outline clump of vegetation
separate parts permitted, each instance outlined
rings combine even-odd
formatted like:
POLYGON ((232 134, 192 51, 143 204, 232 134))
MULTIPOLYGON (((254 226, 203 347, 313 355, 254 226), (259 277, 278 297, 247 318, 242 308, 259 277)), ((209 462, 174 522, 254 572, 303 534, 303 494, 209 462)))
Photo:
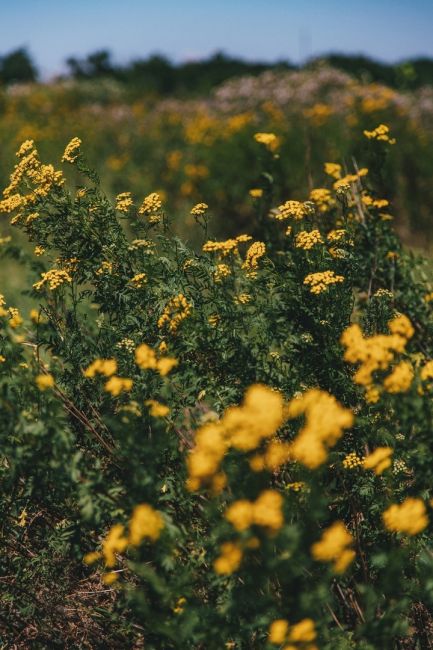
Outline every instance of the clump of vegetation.
POLYGON ((28 293, 35 305, 28 317, 2 299, 0 365, 2 576, 0 632, 3 643, 24 647, 263 648, 306 649, 426 647, 432 631, 433 567, 431 548, 432 506, 433 328, 430 310, 433 292, 422 278, 422 261, 403 250, 392 228, 389 202, 374 185, 390 147, 398 146, 388 126, 382 124, 364 133, 373 166, 344 169, 338 161, 325 162, 320 185, 302 199, 274 203, 272 168, 279 154, 280 140, 274 133, 258 132, 253 141, 264 165, 262 180, 250 193, 256 209, 256 235, 245 232, 221 241, 212 235, 212 207, 203 202, 189 206, 199 246, 193 249, 175 235, 163 199, 156 191, 138 199, 124 187, 113 203, 102 192, 96 174, 87 167, 79 137, 68 143, 61 161, 72 168, 74 183, 68 182, 62 169, 42 161, 33 140, 23 142, 0 207, 32 245, 34 252, 3 239, 2 254, 20 260, 31 274, 28 293))

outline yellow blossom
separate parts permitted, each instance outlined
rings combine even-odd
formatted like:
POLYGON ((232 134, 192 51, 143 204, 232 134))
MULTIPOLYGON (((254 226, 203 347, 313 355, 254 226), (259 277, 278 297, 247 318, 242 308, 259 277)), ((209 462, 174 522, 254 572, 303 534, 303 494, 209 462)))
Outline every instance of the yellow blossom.
POLYGON ((396 365, 390 374, 384 379, 384 389, 390 393, 398 393, 407 392, 411 386, 414 375, 414 372, 411 364, 405 360, 396 365))
POLYGON ((115 524, 110 530, 102 544, 102 554, 104 558, 106 566, 110 568, 115 566, 116 562, 116 553, 123 553, 126 549, 128 544, 128 540, 124 535, 124 526, 120 524, 115 524))
POLYGON ((133 546, 137 546, 141 543, 143 539, 148 538, 152 541, 156 541, 159 537, 164 526, 164 522, 160 513, 147 504, 140 504, 135 507, 132 514, 129 525, 129 543, 133 546))
POLYGON ((372 131, 364 130, 364 135, 369 139, 387 142, 392 145, 396 142, 395 138, 389 138, 389 130, 390 132, 388 125, 381 124, 372 131))
POLYGON ((258 143, 262 144, 271 151, 275 151, 279 145, 279 140, 274 133, 267 133, 262 132, 254 134, 254 138, 258 143))
POLYGON ((377 447, 374 451, 364 458, 363 463, 363 467, 366 469, 372 469, 377 475, 381 475, 385 470, 391 466, 392 462, 391 457, 393 453, 392 448, 388 447, 377 447))
POLYGON ((49 290, 54 290, 63 284, 72 282, 72 277, 67 271, 63 270, 55 269, 50 270, 41 274, 41 280, 33 284, 34 288, 39 291, 45 285, 43 284, 48 284, 49 290))
POLYGON ((129 209, 133 204, 132 195, 131 197, 131 192, 123 192, 116 196, 116 208, 119 212, 128 213, 129 209))
POLYGON ((35 380, 36 384, 39 389, 39 390, 44 391, 54 386, 54 377, 50 374, 40 374, 36 376, 35 380))
POLYGON ((315 543, 310 549, 315 560, 326 562, 333 562, 333 568, 338 573, 343 573, 355 557, 355 552, 349 548, 353 543, 353 537, 347 530, 343 522, 337 521, 324 532, 320 541, 315 543))
POLYGON ((109 377, 117 372, 117 363, 115 359, 96 359, 82 372, 86 378, 92 378, 96 376, 96 374, 101 374, 107 377, 109 377))
POLYGON ((168 415, 170 411, 169 407, 155 400, 145 400, 145 405, 150 407, 150 414, 154 417, 164 417, 168 415))
POLYGON ((81 146, 82 142, 78 137, 74 137, 68 144, 66 147, 62 157, 62 162, 66 162, 73 163, 75 162, 79 154, 79 150, 81 146))
POLYGON ((303 250, 308 250, 312 249, 315 245, 319 244, 323 244, 323 240, 319 231, 316 229, 311 231, 302 231, 296 236, 295 241, 295 247, 305 249, 303 250))
POLYGON ((344 276, 336 275, 333 270, 328 270, 328 271, 312 273, 308 275, 304 278, 303 284, 309 286, 310 293, 317 295, 324 292, 328 290, 329 286, 335 284, 344 282, 344 276))
POLYGON ((352 426, 354 417, 351 411, 341 406, 333 396, 323 391, 315 389, 310 389, 300 396, 293 399, 288 405, 287 414, 290 419, 304 415, 305 421, 297 436, 291 444, 290 453, 292 457, 310 469, 314 469, 320 465, 326 460, 328 448, 334 446, 338 440, 343 434, 343 430, 352 426))
POLYGON ((409 497, 400 504, 392 504, 382 515, 384 524, 387 529, 393 532, 402 532, 412 536, 417 534, 426 528, 429 523, 424 502, 420 499, 409 497))
POLYGON ((221 555, 213 562, 214 569, 217 574, 226 575, 232 573, 238 569, 242 561, 243 553, 239 544, 232 542, 227 542, 221 545, 220 549, 221 555))
POLYGON ((205 203, 197 203, 191 210, 191 215, 196 216, 200 216, 204 214, 205 214, 208 209, 209 206, 205 203))
POLYGON ((133 380, 126 378, 122 378, 114 375, 105 383, 105 391, 110 393, 113 397, 117 397, 121 392, 126 391, 126 392, 131 390, 133 384, 133 380))

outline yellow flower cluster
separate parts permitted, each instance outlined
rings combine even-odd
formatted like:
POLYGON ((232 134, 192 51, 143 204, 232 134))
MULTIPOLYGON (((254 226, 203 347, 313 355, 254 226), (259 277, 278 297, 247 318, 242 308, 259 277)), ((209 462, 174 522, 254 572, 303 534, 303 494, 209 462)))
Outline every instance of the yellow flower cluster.
POLYGON ((288 643, 282 650, 296 650, 299 648, 303 650, 318 650, 317 646, 311 644, 317 637, 314 621, 310 618, 306 618, 291 626, 286 619, 278 619, 272 622, 269 629, 269 643, 276 645, 280 645, 284 643, 288 643))
POLYGON ((142 272, 144 273, 140 273, 133 276, 130 281, 132 285, 136 288, 141 288, 145 285, 147 281, 147 277, 146 273, 142 272))
MULTIPOLYGON (((414 335, 414 330, 408 318, 403 315, 399 315, 387 323, 392 334, 388 335, 380 334, 365 338, 358 324, 351 325, 342 333, 341 342, 345 348, 344 359, 351 364, 361 363, 353 378, 354 382, 371 391, 373 387, 373 373, 379 370, 385 371, 394 359, 394 354, 404 352, 407 341, 414 335)), ((388 385, 387 390, 400 388, 409 387, 412 380, 410 370, 405 367, 397 372, 388 385)))
POLYGON ((363 460, 363 465, 364 469, 372 469, 377 475, 381 475, 385 470, 391 466, 392 462, 391 457, 393 453, 392 448, 388 447, 378 447, 363 460))
POLYGON ((221 461, 228 450, 232 447, 241 451, 247 452, 257 448, 263 440, 269 438, 276 432, 283 422, 283 399, 281 394, 265 386, 258 384, 250 387, 247 391, 242 405, 228 408, 219 421, 206 423, 197 432, 195 438, 195 446, 187 460, 187 465, 189 474, 188 485, 189 489, 194 490, 199 489, 201 485, 209 483, 212 485, 218 477, 221 461))
POLYGON ((253 525, 264 527, 271 534, 275 533, 282 527, 284 520, 282 511, 283 499, 281 495, 275 490, 266 490, 253 502, 245 499, 234 502, 225 512, 225 517, 233 526, 237 531, 245 531, 253 525))
POLYGON ((178 295, 170 299, 165 308, 162 315, 159 319, 157 324, 160 329, 166 326, 171 333, 175 333, 182 321, 186 319, 191 313, 192 306, 183 294, 179 293, 178 295))
POLYGON ((214 561, 213 566, 216 573, 222 575, 227 575, 232 573, 238 569, 242 561, 243 553, 241 545, 235 542, 226 542, 220 546, 220 551, 221 555, 214 561))
POLYGON ((157 212, 161 209, 162 205, 162 201, 160 195, 154 192, 145 197, 138 211, 139 214, 146 215, 150 215, 157 212))
POLYGON ((360 168, 355 174, 347 174, 342 177, 342 169, 341 165, 334 163, 325 163, 324 167, 325 173, 335 179, 333 186, 334 190, 339 190, 344 193, 350 191, 350 183, 356 183, 364 176, 368 174, 368 168, 360 168))
POLYGON ((328 162, 324 164, 324 170, 326 174, 332 177, 337 180, 341 178, 341 172, 342 168, 340 164, 328 162))
POLYGON ((217 314, 211 314, 208 318, 208 322, 211 326, 212 327, 216 327, 220 321, 220 316, 217 314))
POLYGON ((251 300, 251 295, 246 293, 241 293, 234 298, 235 303, 238 304, 248 304, 251 300))
POLYGON ((387 510, 383 512, 382 516, 385 527, 392 532, 401 532, 412 536, 417 534, 426 528, 429 523, 424 502, 420 499, 409 497, 404 500, 402 504, 393 504, 387 510))
POLYGON ((230 268, 227 264, 221 263, 216 266, 216 270, 213 274, 214 280, 217 283, 221 282, 222 280, 230 275, 231 275, 231 270, 230 268))
POLYGON ((354 559, 356 555, 355 551, 349 548, 353 543, 353 537, 347 530, 343 522, 337 521, 324 532, 319 542, 312 545, 311 550, 314 559, 318 561, 327 562, 333 562, 333 568, 336 573, 343 573, 349 565, 354 559))
POLYGON ((63 284, 72 282, 72 277, 67 271, 58 269, 52 269, 48 271, 41 274, 41 280, 33 284, 33 288, 39 291, 47 283, 50 290, 54 290, 63 284))
MULTIPOLYGON (((0 201, 0 212, 10 213, 19 208, 35 203, 39 198, 47 196, 52 190, 62 185, 65 180, 61 171, 56 171, 52 165, 45 165, 40 162, 38 153, 34 145, 33 140, 27 140, 21 146, 16 155, 21 159, 15 167, 10 177, 10 183, 3 191, 4 199, 0 201), (21 195, 18 190, 23 180, 24 184, 27 189, 32 183, 35 187, 28 195, 21 195)), ((21 220, 22 214, 18 213, 12 218, 11 223, 14 224, 21 220)), ((37 213, 32 216, 36 217, 37 213)))
POLYGON ((36 376, 35 380, 36 384, 39 389, 39 390, 44 391, 54 386, 54 379, 52 375, 48 373, 44 373, 46 374, 40 374, 36 376))
POLYGON ((420 372, 420 376, 421 380, 425 382, 433 379, 433 361, 431 360, 427 362, 426 362, 424 366, 422 368, 420 372))
POLYGON ((313 273, 306 276, 303 282, 303 284, 310 287, 310 293, 317 295, 326 291, 327 291, 329 286, 338 283, 344 282, 344 276, 336 275, 334 271, 330 270, 325 271, 313 273))
POLYGON ((389 205, 389 201, 385 199, 374 199, 369 195, 365 193, 364 192, 361 199, 363 204, 363 205, 380 209, 388 206, 389 205))
POLYGON ((17 307, 10 307, 9 306, 8 311, 10 317, 9 322, 9 326, 13 329, 15 329, 19 327, 23 324, 23 320, 17 307))
POLYGON ((145 405, 149 407, 149 411, 151 416, 156 417, 166 417, 170 411, 169 407, 161 403, 156 400, 145 400, 145 405))
POLYGON ((246 271, 246 276, 253 278, 257 275, 258 265, 258 260, 265 255, 266 251, 266 247, 264 243, 260 241, 256 241, 249 247, 247 251, 245 260, 242 265, 242 269, 246 271))
POLYGON ((131 192, 124 192, 116 195, 116 210, 121 212, 126 213, 130 210, 129 209, 133 204, 132 195, 131 197, 131 192))
POLYGON ((392 145, 396 142, 395 138, 390 138, 389 134, 390 130, 388 126, 383 124, 381 124, 372 131, 364 130, 364 134, 368 139, 372 139, 374 140, 387 142, 392 145))
MULTIPOLYGON (((116 555, 124 553, 129 546, 138 547, 144 539, 148 539, 154 543, 160 536, 161 532, 164 527, 164 521, 160 513, 147 504, 139 504, 134 509, 130 518, 129 525, 129 535, 125 535, 125 527, 121 524, 115 524, 110 530, 102 543, 102 547, 101 552, 95 551, 86 554, 83 559, 86 564, 92 564, 100 559, 103 559, 106 567, 113 568, 116 564, 116 555)), ((109 584, 115 581, 118 577, 118 573, 110 572, 104 576, 104 582, 109 584)))
POLYGON ((289 200, 277 207, 275 211, 271 212, 271 216, 277 220, 285 220, 289 218, 296 220, 302 220, 310 211, 305 204, 295 200, 289 200))
POLYGON ((143 371, 148 369, 157 371, 161 376, 165 376, 179 363, 174 357, 165 357, 157 358, 155 351, 146 344, 140 344, 135 351, 135 362, 143 371))
POLYGON ((336 204, 329 189, 323 188, 316 188, 310 191, 309 199, 315 203, 319 211, 323 213, 328 211, 332 207, 336 204))
POLYGON ((343 458, 342 464, 345 469, 353 469, 355 468, 363 465, 363 459, 356 454, 356 452, 352 452, 348 454, 347 454, 344 459, 343 458))
POLYGON ((61 161, 64 162, 68 162, 72 164, 75 162, 79 154, 79 150, 81 146, 82 142, 78 137, 74 137, 68 144, 65 149, 61 161))
POLYGON ((112 274, 113 270, 113 263, 109 261, 103 260, 100 267, 96 270, 96 274, 100 276, 106 274, 104 273, 111 274, 112 274))
POLYGON ((259 132, 254 135, 254 139, 259 143, 262 144, 271 151, 275 151, 279 145, 279 140, 277 136, 273 133, 269 133, 259 132))
POLYGON ((411 363, 406 361, 402 361, 395 366, 390 374, 384 379, 384 389, 388 392, 393 394, 398 393, 407 392, 411 386, 414 376, 414 372, 411 363))
MULTIPOLYGON (((336 229, 330 231, 327 236, 327 240, 330 242, 338 242, 343 240, 346 238, 347 232, 345 229, 336 229)), ((349 240, 350 245, 353 245, 353 241, 349 240)))
POLYGON ((311 231, 302 231, 297 234, 295 241, 295 247, 305 249, 303 250, 308 250, 312 249, 315 245, 319 244, 323 244, 323 240, 320 233, 318 229, 315 229, 311 231))
POLYGON ((253 198, 261 198, 263 195, 263 189, 259 188, 253 188, 249 190, 249 195, 253 198))
POLYGON ((289 404, 287 410, 287 415, 289 419, 297 418, 303 415, 306 420, 290 447, 291 457, 309 468, 314 469, 323 463, 327 457, 327 449, 335 445, 338 440, 343 434, 343 430, 352 426, 354 418, 351 411, 341 406, 334 396, 317 389, 310 389, 300 396, 293 399, 289 404))
POLYGON ((382 288, 380 288, 374 293, 373 297, 378 298, 386 298, 391 300, 394 299, 394 294, 390 290, 382 288))
POLYGON ((133 383, 132 379, 127 378, 123 378, 113 375, 106 383, 104 388, 106 392, 109 392, 113 397, 117 397, 123 392, 128 392, 132 389, 133 383))
POLYGON ((244 243, 251 240, 253 238, 248 235, 239 235, 238 237, 230 239, 220 242, 213 241, 209 241, 204 244, 202 248, 203 252, 213 252, 218 253, 220 257, 225 257, 231 253, 235 254, 235 255, 239 253, 238 247, 240 243, 244 243))
POLYGON ((83 371, 83 375, 87 378, 94 378, 97 374, 101 374, 107 377, 109 377, 117 372, 117 363, 115 359, 96 359, 83 371))
POLYGON ((135 507, 132 514, 129 525, 129 543, 133 546, 139 546, 143 539, 147 538, 154 542, 158 539, 164 526, 164 522, 160 513, 156 511, 148 504, 140 504, 135 507))
POLYGON ((196 216, 200 216, 204 214, 205 214, 208 209, 209 206, 205 203, 202 202, 195 205, 191 210, 191 215, 196 216))

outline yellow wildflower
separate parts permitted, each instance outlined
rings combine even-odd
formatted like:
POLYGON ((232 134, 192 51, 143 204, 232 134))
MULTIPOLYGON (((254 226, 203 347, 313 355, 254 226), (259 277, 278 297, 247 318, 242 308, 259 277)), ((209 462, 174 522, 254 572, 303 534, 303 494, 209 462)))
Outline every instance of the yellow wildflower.
POLYGON ((273 152, 278 148, 280 143, 278 137, 273 133, 265 133, 261 132, 254 135, 254 139, 259 143, 264 145, 268 149, 273 152))
POLYGON ((39 390, 44 391, 54 386, 54 377, 50 374, 40 374, 36 376, 35 380, 36 384, 39 389, 39 390))
POLYGON ((133 380, 126 378, 122 378, 114 375, 105 383, 105 391, 110 393, 113 397, 117 397, 120 393, 124 391, 126 392, 131 390, 133 384, 133 380))
POLYGON ((242 550, 239 544, 232 542, 223 543, 220 548, 221 555, 213 562, 214 569, 217 574, 226 575, 232 573, 238 569, 242 560, 243 554, 242 550))
POLYGON ((86 378, 92 378, 96 376, 96 374, 101 374, 107 377, 109 377, 117 372, 117 361, 114 359, 96 359, 82 372, 86 378))
POLYGON ((61 160, 63 162, 67 162, 71 163, 71 164, 75 162, 79 154, 79 150, 81 146, 82 142, 78 137, 74 137, 68 144, 66 147, 61 160))
POLYGON ((336 275, 334 271, 330 270, 322 272, 318 272, 307 275, 304 279, 303 284, 310 287, 310 293, 317 295, 326 291, 327 291, 330 285, 340 283, 344 281, 344 276, 336 275))
POLYGON ((102 552, 106 566, 110 568, 115 566, 116 562, 116 553, 123 553, 127 547, 128 543, 128 539, 123 535, 124 531, 124 526, 120 524, 115 524, 110 530, 102 544, 102 552))
POLYGON ((133 546, 138 546, 144 538, 148 538, 152 541, 156 541, 160 536, 161 532, 164 527, 164 522, 160 513, 147 504, 140 504, 135 507, 132 514, 129 525, 129 543, 133 546))
POLYGON ((400 505, 396 504, 391 505, 383 514, 382 516, 385 527, 392 532, 402 532, 412 536, 417 534, 423 530, 428 526, 429 521, 427 516, 424 502, 420 499, 408 497, 400 505))
POLYGON ((150 414, 154 417, 164 417, 168 415, 170 411, 169 407, 155 400, 145 400, 145 405, 150 407, 150 414))
POLYGON ((393 453, 392 448, 388 447, 377 447, 374 451, 364 458, 363 463, 363 467, 366 469, 372 469, 377 475, 381 475, 385 470, 391 466, 392 462, 391 457, 393 453))
POLYGON ((390 374, 384 379, 384 389, 390 393, 400 393, 409 391, 414 376, 414 372, 411 364, 405 360, 396 365, 390 374))
POLYGON ((191 215, 196 216, 200 216, 204 214, 205 214, 208 209, 209 206, 205 203, 197 203, 191 210, 191 215))
POLYGON ((120 212, 127 213, 129 209, 133 204, 132 195, 131 197, 131 192, 124 192, 116 195, 116 204, 115 208, 120 212))
POLYGON ((316 229, 311 231, 302 231, 296 236, 295 241, 295 247, 305 249, 303 250, 308 250, 312 249, 315 245, 320 244, 324 244, 319 230, 316 229))
POLYGON ((349 548, 353 543, 353 537, 347 530, 343 522, 337 521, 324 532, 320 541, 315 543, 311 548, 312 554, 315 560, 326 562, 333 562, 333 567, 336 573, 343 573, 355 557, 355 552, 349 548))
POLYGON ((323 391, 315 389, 310 389, 300 396, 293 399, 289 404, 287 410, 287 416, 291 419, 304 415, 305 423, 292 443, 290 449, 292 457, 310 469, 314 469, 320 465, 326 460, 328 448, 334 446, 338 440, 343 434, 343 430, 352 426, 354 417, 351 411, 341 406, 333 396, 323 391))

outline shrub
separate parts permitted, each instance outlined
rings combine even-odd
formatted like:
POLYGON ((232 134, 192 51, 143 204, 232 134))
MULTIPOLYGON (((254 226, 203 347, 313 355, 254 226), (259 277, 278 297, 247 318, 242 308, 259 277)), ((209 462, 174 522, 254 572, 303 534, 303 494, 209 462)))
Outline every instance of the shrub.
MULTIPOLYGON (((19 258, 34 275, 29 292, 36 306, 28 319, 2 300, 1 387, 2 584, 2 640, 66 647, 229 648, 306 649, 424 647, 432 626, 433 568, 430 546, 432 494, 432 351, 431 290, 421 278, 423 261, 404 251, 392 229, 388 203, 369 180, 381 170, 356 167, 347 174, 338 163, 326 163, 322 183, 305 201, 288 200, 275 208, 268 184, 255 188, 259 239, 244 233, 221 242, 210 237, 211 209, 203 202, 190 209, 203 241, 196 251, 174 236, 162 200, 155 192, 138 202, 126 191, 112 204, 101 191, 96 174, 87 168, 78 138, 67 145, 62 161, 76 167, 77 188, 67 185, 63 172, 41 162, 33 141, 24 142, 0 207, 34 247, 34 254, 5 241, 3 253, 19 258)), ((384 125, 365 134, 378 168, 394 140, 384 125)), ((261 132, 256 144, 270 164, 275 154, 275 137, 261 132)))

